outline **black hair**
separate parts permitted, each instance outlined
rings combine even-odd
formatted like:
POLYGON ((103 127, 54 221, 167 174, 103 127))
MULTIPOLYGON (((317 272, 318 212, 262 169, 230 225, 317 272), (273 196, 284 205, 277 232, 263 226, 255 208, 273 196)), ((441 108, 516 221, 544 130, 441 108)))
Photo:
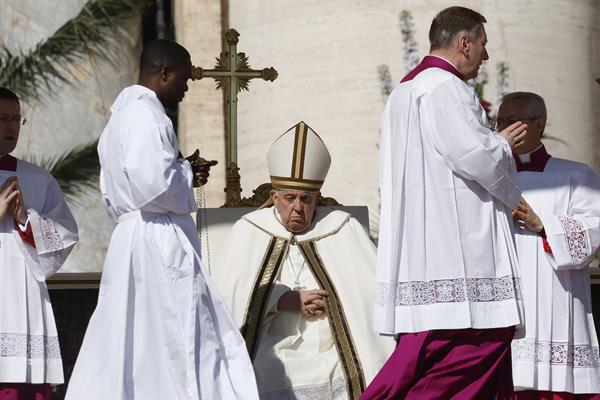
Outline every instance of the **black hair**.
POLYGON ((189 62, 190 56, 189 52, 184 47, 173 41, 162 39, 157 39, 145 45, 140 58, 140 77, 148 77, 157 73, 165 66, 172 68, 183 63, 189 62))
POLYGON ((12 91, 11 90, 4 87, 0 87, 0 100, 10 100, 14 101, 18 104, 20 105, 19 97, 12 91))

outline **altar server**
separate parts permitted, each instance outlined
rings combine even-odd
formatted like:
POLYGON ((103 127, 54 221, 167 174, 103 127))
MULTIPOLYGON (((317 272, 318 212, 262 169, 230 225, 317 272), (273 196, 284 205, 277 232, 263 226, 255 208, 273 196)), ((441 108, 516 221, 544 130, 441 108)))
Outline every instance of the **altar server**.
POLYGON ((382 116, 380 160, 381 211, 377 271, 377 288, 374 324, 377 332, 399 334, 396 351, 364 395, 363 399, 506 399, 512 392, 510 345, 516 325, 520 325, 522 308, 517 288, 516 261, 511 210, 519 204, 520 194, 511 148, 520 143, 527 125, 517 122, 498 134, 489 129, 484 111, 475 92, 465 81, 475 77, 483 60, 487 60, 485 18, 475 11, 461 7, 450 7, 440 12, 433 20, 429 33, 431 53, 397 85, 389 97, 382 116))
POLYGON ((180 157, 176 135, 164 107, 173 108, 184 97, 192 67, 189 54, 183 47, 171 41, 157 40, 147 45, 142 53, 139 84, 124 89, 113 103, 111 117, 101 136, 98 148, 101 166, 100 182, 103 202, 108 214, 117 224, 112 235, 104 265, 97 307, 89 323, 67 392, 67 399, 254 399, 258 397, 253 370, 243 339, 202 264, 198 236, 190 213, 197 211, 192 190, 194 175, 189 161, 180 157))
POLYGON ((59 184, 48 172, 37 166, 14 157, 10 154, 16 147, 21 126, 24 122, 18 97, 11 91, 0 87, 0 400, 23 399, 50 400, 50 384, 63 384, 63 372, 59 342, 52 309, 45 280, 60 268, 78 240, 77 227, 75 220, 65 201, 59 184))
POLYGON ((600 399, 600 359, 598 342, 593 320, 590 288, 589 265, 600 246, 600 178, 588 165, 550 156, 541 141, 546 126, 547 112, 544 99, 535 93, 517 92, 505 96, 499 109, 497 123, 500 129, 518 120, 528 124, 524 145, 515 150, 519 181, 524 198, 514 212, 518 225, 516 238, 525 313, 524 337, 512 341, 513 377, 517 400, 541 399, 566 400, 600 399))

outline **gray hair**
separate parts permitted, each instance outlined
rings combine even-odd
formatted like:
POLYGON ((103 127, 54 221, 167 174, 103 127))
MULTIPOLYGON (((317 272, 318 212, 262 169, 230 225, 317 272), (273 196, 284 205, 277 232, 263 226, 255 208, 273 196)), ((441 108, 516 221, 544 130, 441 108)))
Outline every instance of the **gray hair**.
POLYGON ((438 49, 450 47, 454 39, 460 34, 465 33, 472 41, 476 40, 483 23, 487 22, 484 16, 473 10, 464 7, 454 6, 445 9, 438 13, 433 20, 429 31, 430 49, 432 51, 438 49))
POLYGON ((506 95, 502 98, 502 103, 514 100, 526 100, 529 107, 530 117, 547 117, 547 110, 544 99, 540 96, 534 93, 530 92, 513 92, 506 95))

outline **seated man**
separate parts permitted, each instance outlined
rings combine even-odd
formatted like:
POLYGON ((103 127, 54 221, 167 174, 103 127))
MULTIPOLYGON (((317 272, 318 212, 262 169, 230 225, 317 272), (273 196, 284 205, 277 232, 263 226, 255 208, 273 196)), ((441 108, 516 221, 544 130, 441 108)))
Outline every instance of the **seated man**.
POLYGON ((502 129, 516 121, 527 123, 528 129, 522 145, 514 150, 520 184, 524 199, 512 213, 517 221, 516 238, 525 314, 525 330, 523 338, 514 340, 512 345, 513 377, 517 399, 600 399, 592 394, 600 393, 600 362, 598 344, 591 309, 589 266, 600 245, 600 177, 587 165, 550 156, 541 142, 547 115, 544 100, 534 93, 518 92, 505 95, 498 114, 498 130, 502 129))
POLYGON ((394 343, 392 337, 381 337, 371 331, 374 291, 370 282, 374 281, 376 250, 362 226, 347 212, 317 206, 321 188, 331 162, 329 152, 320 137, 303 122, 301 122, 274 141, 268 155, 268 164, 273 190, 270 197, 275 207, 262 208, 246 215, 236 222, 226 242, 215 275, 215 280, 244 336, 254 365, 261 399, 320 399, 357 398, 393 351, 394 343))
POLYGON ((50 399, 49 384, 63 384, 63 370, 56 327, 45 280, 59 269, 78 240, 76 223, 65 201, 58 183, 47 171, 10 155, 17 145, 22 118, 19 99, 13 92, 5 88, 0 88, 0 400, 23 399, 50 399))

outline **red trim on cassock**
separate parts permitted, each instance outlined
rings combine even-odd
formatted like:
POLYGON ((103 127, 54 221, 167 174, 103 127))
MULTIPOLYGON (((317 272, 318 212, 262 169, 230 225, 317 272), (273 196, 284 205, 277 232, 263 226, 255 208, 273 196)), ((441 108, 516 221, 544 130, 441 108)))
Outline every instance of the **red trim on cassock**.
POLYGON ((552 254, 552 250, 547 240, 547 238, 540 238, 542 239, 543 247, 545 252, 548 253, 552 254))
POLYGON ((22 240, 31 246, 35 248, 36 248, 36 246, 31 226, 31 224, 29 224, 25 232, 21 231, 19 225, 16 220, 15 222, 15 226, 18 233, 22 240))

